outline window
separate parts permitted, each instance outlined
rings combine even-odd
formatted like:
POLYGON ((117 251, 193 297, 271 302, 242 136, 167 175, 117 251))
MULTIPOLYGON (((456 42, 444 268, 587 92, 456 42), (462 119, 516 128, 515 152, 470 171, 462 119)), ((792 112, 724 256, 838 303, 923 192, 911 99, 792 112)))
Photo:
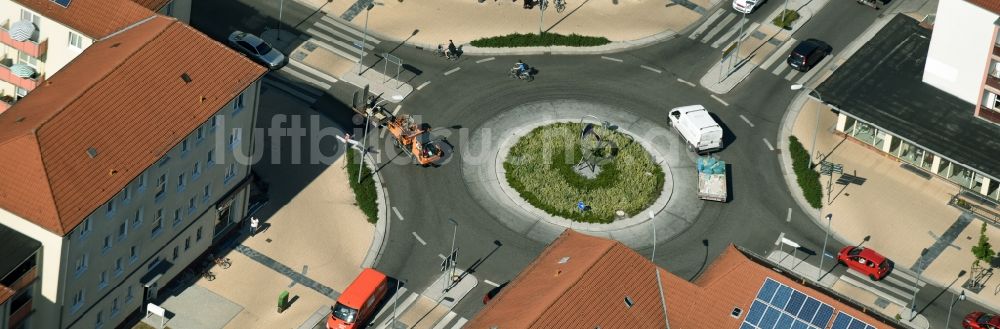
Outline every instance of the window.
POLYGON ((130 264, 135 262, 139 257, 139 253, 138 246, 131 246, 130 249, 130 264))
POLYGON ((239 113, 244 107, 244 94, 242 93, 235 98, 233 106, 234 110, 233 114, 239 113))
POLYGON ((199 126, 196 130, 196 142, 201 142, 203 139, 204 141, 204 126, 199 126))
POLYGON ((71 310, 71 312, 75 312, 77 310, 83 305, 84 301, 84 290, 82 289, 75 293, 73 297, 73 302, 71 310))
POLYGON ((188 212, 191 213, 195 211, 196 207, 195 197, 191 197, 189 200, 188 205, 188 212))
POLYGON ((178 180, 177 187, 178 191, 183 191, 186 185, 185 175, 186 174, 182 173, 178 175, 178 180))
POLYGON ((125 299, 127 303, 129 301, 134 297, 133 288, 132 286, 128 286, 126 292, 126 297, 125 299))
POLYGON ((159 235, 162 231, 162 209, 158 211, 158 216, 154 222, 153 226, 151 230, 151 237, 155 237, 159 235))
POLYGON ((33 68, 37 68, 38 64, 38 60, 37 58, 32 56, 25 52, 18 52, 18 63, 27 65, 33 68))
POLYGON ((188 141, 186 137, 181 143, 180 145, 182 154, 186 153, 188 150, 188 141))
POLYGON ((75 270, 76 275, 78 276, 82 273, 85 272, 88 267, 89 263, 89 255, 85 253, 78 258, 77 258, 75 270))
POLYGON ((214 158, 214 150, 209 150, 207 154, 207 164, 210 165, 214 164, 215 163, 214 158))
POLYGON ((229 137, 229 147, 230 149, 234 149, 237 147, 241 140, 241 136, 242 130, 241 128, 235 128, 229 137))
POLYGON ((177 226, 181 221, 181 211, 178 207, 178 209, 175 209, 174 213, 173 222, 173 226, 177 226))
POLYGON ((103 326, 103 320, 102 311, 98 311, 96 317, 96 322, 95 326, 99 328, 103 326))
POLYGON ((184 239, 186 240, 185 241, 184 246, 185 246, 184 250, 187 251, 190 247, 191 239, 192 238, 188 237, 184 239))
POLYGON ((218 125, 218 115, 215 115, 214 117, 213 115, 209 121, 209 124, 210 130, 214 130, 218 125))
POLYGON ((175 246, 172 251, 172 260, 176 261, 179 256, 179 246, 175 246))
POLYGON ((90 218, 88 217, 84 219, 84 220, 80 225, 79 234, 81 238, 85 237, 90 233, 91 229, 90 218))
POLYGON ((108 282, 107 271, 102 271, 99 276, 99 280, 98 287, 100 288, 104 288, 108 286, 108 282))
POLYGON ((116 296, 112 301, 111 311, 111 315, 113 316, 117 314, 119 311, 119 304, 118 302, 119 300, 116 296))
POLYGON ((115 203, 113 198, 107 202, 105 206, 106 210, 106 216, 111 216, 114 214, 115 210, 115 203))
POLYGON ((116 276, 118 276, 122 274, 124 269, 123 266, 123 259, 120 257, 118 257, 115 262, 115 272, 116 276))
POLYGON ((203 189, 203 202, 207 202, 209 200, 211 193, 211 189, 210 184, 206 184, 203 189))
POLYGON ((199 227, 196 232, 196 242, 201 240, 203 235, 203 228, 199 227))
POLYGON ((228 183, 232 178, 236 176, 237 171, 236 170, 236 165, 235 163, 231 163, 227 170, 224 180, 225 183, 228 183))
POLYGON ((157 180, 157 186, 156 191, 155 198, 159 199, 160 198, 165 194, 166 189, 165 189, 167 182, 167 176, 164 172, 164 174, 161 174, 157 180))
POLYGON ((71 31, 69 32, 68 43, 69 47, 79 50, 82 49, 82 37, 78 34, 71 31))
POLYGON ((140 207, 141 208, 137 209, 133 218, 133 227, 137 227, 140 226, 143 220, 143 216, 144 208, 140 207))
POLYGON ((120 241, 124 239, 127 235, 128 225, 128 219, 125 219, 120 223, 118 233, 118 241, 120 241))
POLYGON ((131 199, 131 195, 129 186, 125 186, 120 193, 122 195, 122 199, 123 203, 129 203, 127 202, 131 199))
POLYGON ((158 166, 161 167, 167 164, 171 158, 170 157, 169 155, 164 155, 158 163, 158 166))
POLYGON ((136 179, 138 180, 137 184, 137 188, 139 192, 140 192, 144 191, 146 187, 147 177, 148 173, 144 172, 136 179))
POLYGON ((111 235, 107 235, 103 240, 102 251, 102 253, 106 253, 107 251, 111 249, 112 246, 111 235))
POLYGON ((194 164, 194 166, 192 174, 192 179, 194 180, 201 176, 201 166, 200 161, 196 161, 194 164))

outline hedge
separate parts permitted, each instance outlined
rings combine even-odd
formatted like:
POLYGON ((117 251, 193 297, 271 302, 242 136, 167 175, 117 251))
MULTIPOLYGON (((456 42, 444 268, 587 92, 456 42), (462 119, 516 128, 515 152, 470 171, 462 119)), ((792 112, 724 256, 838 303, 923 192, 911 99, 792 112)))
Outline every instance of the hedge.
POLYGON ((814 170, 810 158, 810 154, 798 140, 795 136, 789 136, 789 151, 793 164, 793 170, 797 176, 797 181, 803 192, 805 199, 812 207, 817 209, 821 208, 823 195, 822 188, 820 181, 820 174, 814 170))
POLYGON ((538 34, 525 34, 516 33, 507 35, 483 38, 471 41, 470 44, 475 47, 494 48, 524 47, 547 46, 563 46, 582 47, 599 46, 611 43, 611 41, 604 37, 583 36, 578 34, 562 35, 554 33, 543 33, 540 38, 538 34))
POLYGON ((358 181, 359 155, 354 154, 358 151, 352 148, 346 152, 347 158, 347 167, 349 184, 355 195, 356 203, 366 216, 368 222, 373 224, 377 222, 377 193, 372 172, 367 165, 360 166, 362 171, 360 184, 358 181))
POLYGON ((800 16, 797 11, 791 10, 784 10, 784 12, 775 17, 772 21, 773 24, 784 29, 788 29, 791 23, 798 19, 800 16))

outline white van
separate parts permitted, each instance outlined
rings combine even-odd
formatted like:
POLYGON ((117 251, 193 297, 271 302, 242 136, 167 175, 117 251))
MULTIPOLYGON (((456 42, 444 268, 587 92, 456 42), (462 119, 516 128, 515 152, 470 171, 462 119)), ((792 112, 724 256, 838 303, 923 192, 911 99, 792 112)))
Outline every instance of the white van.
POLYGON ((670 125, 676 129, 688 144, 689 148, 700 154, 721 149, 723 132, 721 126, 710 116, 708 111, 701 105, 690 105, 672 109, 668 115, 670 125))

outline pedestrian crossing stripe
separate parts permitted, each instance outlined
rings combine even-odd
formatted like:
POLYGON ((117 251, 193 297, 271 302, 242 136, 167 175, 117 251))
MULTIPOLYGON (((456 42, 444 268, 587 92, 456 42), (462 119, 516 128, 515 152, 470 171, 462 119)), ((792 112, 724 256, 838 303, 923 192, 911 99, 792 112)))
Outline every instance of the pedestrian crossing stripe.
MULTIPOLYGON (((408 291, 405 287, 401 287, 384 305, 380 311, 372 318, 371 326, 377 329, 389 329, 394 328, 393 321, 404 314, 412 307, 417 304, 416 300, 421 297, 419 294, 408 291), (399 302, 400 298, 404 301, 399 302)), ((468 320, 449 310, 447 314, 435 321, 432 329, 455 329, 462 328, 468 320)))
POLYGON ((722 8, 714 12, 710 17, 697 28, 694 32, 689 35, 689 39, 696 39, 703 34, 713 22, 724 14, 725 12, 722 8))
POLYGON ((738 17, 734 14, 728 13, 724 19, 715 27, 710 30, 708 34, 704 36, 701 40, 702 43, 706 43, 710 40, 730 23, 738 17))
MULTIPOLYGON (((361 39, 365 36, 363 32, 359 31, 352 26, 347 23, 342 22, 337 19, 330 16, 325 15, 320 20, 324 22, 335 26, 342 30, 343 30, 355 35, 357 39, 361 39)), ((368 39, 370 39, 372 43, 378 44, 382 41, 375 39, 370 35, 367 35, 368 39)))

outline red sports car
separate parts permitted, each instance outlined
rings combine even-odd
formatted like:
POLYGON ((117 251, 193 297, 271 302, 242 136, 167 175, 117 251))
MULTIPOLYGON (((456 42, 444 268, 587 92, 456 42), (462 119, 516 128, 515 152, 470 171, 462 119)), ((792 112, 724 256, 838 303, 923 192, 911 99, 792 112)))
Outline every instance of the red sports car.
POLYGON ((866 275, 873 280, 880 280, 886 276, 891 270, 893 266, 893 262, 871 249, 858 246, 846 246, 839 251, 838 256, 838 262, 845 265, 849 268, 866 275))
POLYGON ((987 314, 983 312, 972 312, 965 317, 962 323, 963 328, 968 329, 995 329, 1000 328, 1000 316, 993 314, 987 314))

